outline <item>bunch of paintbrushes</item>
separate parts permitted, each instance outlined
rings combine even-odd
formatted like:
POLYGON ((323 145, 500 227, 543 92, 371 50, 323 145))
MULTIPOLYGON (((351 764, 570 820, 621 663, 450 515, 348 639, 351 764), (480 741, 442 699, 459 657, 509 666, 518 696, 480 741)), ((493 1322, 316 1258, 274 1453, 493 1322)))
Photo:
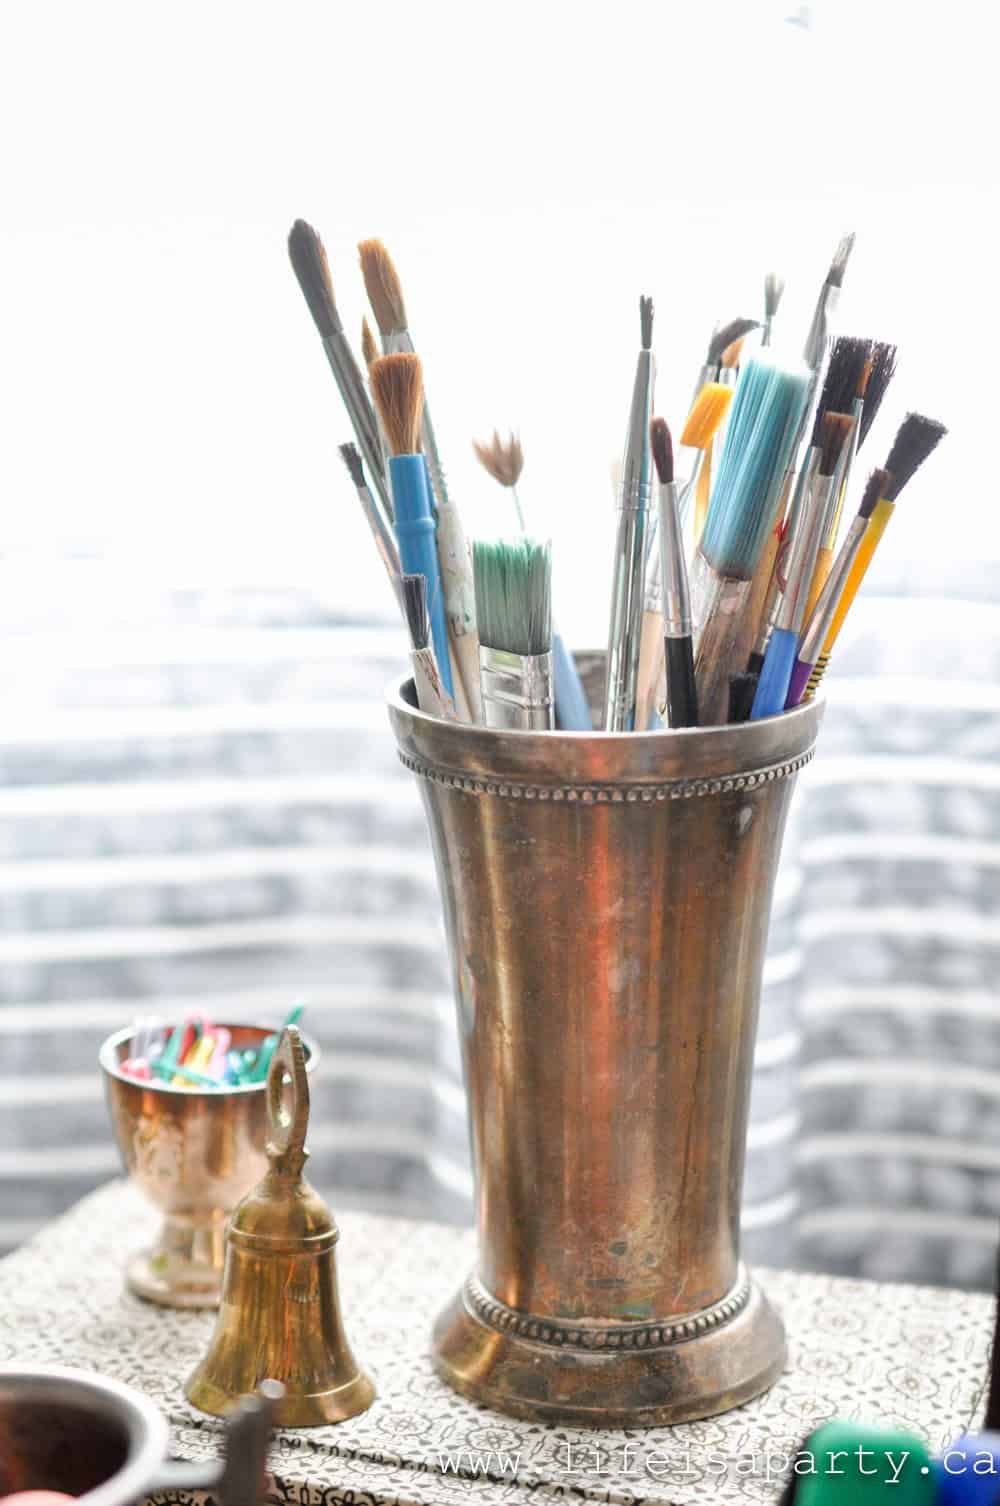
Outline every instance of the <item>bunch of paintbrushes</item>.
MULTIPOLYGON (((713 330, 676 451, 665 419, 654 416, 653 302, 640 298, 639 342, 618 491, 602 727, 614 733, 716 725, 778 714, 813 694, 904 486, 945 433, 943 425, 917 414, 907 414, 883 467, 873 471, 841 540, 841 523, 857 460, 896 367, 894 345, 834 334, 833 322, 854 239, 848 234, 838 245, 820 290, 799 360, 776 354, 776 325, 785 282, 772 272, 764 280, 763 318, 734 318, 713 330)), ((518 536, 511 542, 477 542, 470 551, 446 477, 397 273, 381 241, 360 243, 361 268, 379 339, 365 320, 361 338, 366 377, 351 351, 337 309, 324 248, 315 230, 298 220, 289 237, 290 258, 329 359, 355 438, 341 452, 409 633, 417 704, 428 714, 509 730, 592 731, 591 716, 575 662, 552 623, 551 550, 531 538, 517 490, 525 458, 516 436, 474 446, 484 470, 510 494, 518 536)))

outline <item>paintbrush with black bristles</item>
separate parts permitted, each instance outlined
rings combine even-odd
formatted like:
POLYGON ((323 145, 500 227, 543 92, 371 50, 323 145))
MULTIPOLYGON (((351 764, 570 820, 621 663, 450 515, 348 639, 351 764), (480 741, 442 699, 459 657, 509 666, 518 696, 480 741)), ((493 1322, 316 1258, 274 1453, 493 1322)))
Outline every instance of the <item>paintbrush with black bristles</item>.
POLYGON ((723 381, 727 385, 735 385, 735 375, 729 367, 730 376, 723 378, 720 374, 723 354, 732 346, 758 327, 758 321, 746 318, 736 318, 723 325, 717 325, 710 339, 705 359, 693 391, 691 401, 692 406, 706 383, 723 381))
POLYGON ((550 731, 554 724, 554 700, 551 648, 551 547, 524 536, 514 542, 474 541, 473 563, 477 616, 480 627, 481 692, 485 725, 499 730, 550 731))
POLYGON ((762 326, 761 345, 765 347, 771 346, 773 330, 773 323, 778 311, 785 287, 785 282, 778 274, 771 272, 765 276, 764 287, 764 318, 762 326))
POLYGON ((776 715, 784 709, 800 636, 805 620, 806 604, 841 455, 850 438, 853 422, 850 414, 826 412, 822 417, 816 441, 810 452, 816 456, 815 468, 811 467, 807 489, 787 557, 784 588, 776 612, 751 712, 751 720, 776 715))
POLYGON ((386 523, 366 482, 363 463, 357 448, 353 443, 339 445, 339 452, 354 485, 378 552, 385 568, 398 603, 402 609, 401 570, 398 546, 392 531, 386 523))
MULTIPOLYGON (((467 703, 473 720, 479 720, 479 660, 471 561, 458 508, 450 497, 425 395, 420 434, 421 446, 436 507, 436 540, 451 649, 452 669, 461 683, 461 695, 467 703)), ((386 354, 413 353, 415 349, 408 325, 401 283, 391 256, 380 240, 372 239, 359 242, 359 257, 366 290, 386 354)))
POLYGON ((393 522, 393 511, 375 414, 362 375, 350 346, 336 305, 326 252, 320 236, 305 220, 295 220, 288 238, 288 251, 293 269, 321 340, 356 437, 358 447, 367 467, 386 520, 393 522))
POLYGON ((863 409, 858 432, 858 449, 863 445, 881 405, 887 388, 895 373, 898 347, 888 342, 875 342, 872 352, 871 368, 863 397, 863 409))
POLYGON ((431 641, 431 626, 428 605, 426 577, 421 574, 401 576, 401 602, 411 642, 411 658, 414 674, 414 683, 419 709, 428 714, 451 720, 456 719, 455 706, 443 683, 431 641))
POLYGON ((833 341, 814 422, 812 445, 818 444, 822 423, 830 412, 849 415, 851 423, 848 441, 841 449, 837 470, 827 501, 827 511, 807 599, 805 621, 809 618, 832 565, 846 491, 857 443, 859 426, 872 365, 873 342, 863 337, 837 336, 833 341))
POLYGON ((884 492, 874 505, 856 556, 841 594, 820 654, 806 688, 806 699, 814 694, 826 670, 833 648, 896 506, 897 499, 916 471, 927 459, 948 431, 939 421, 911 412, 903 420, 881 473, 885 475, 884 492))

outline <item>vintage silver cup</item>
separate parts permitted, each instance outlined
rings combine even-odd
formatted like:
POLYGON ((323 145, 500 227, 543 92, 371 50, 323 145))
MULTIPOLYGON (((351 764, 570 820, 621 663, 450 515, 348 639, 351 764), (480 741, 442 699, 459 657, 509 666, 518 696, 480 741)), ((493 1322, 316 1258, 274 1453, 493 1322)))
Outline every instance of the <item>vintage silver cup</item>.
MULTIPOLYGON (((739 1217, 756 1023, 772 891, 794 775, 811 758, 823 707, 815 702, 755 724, 642 734, 499 732, 422 715, 408 680, 388 694, 389 713, 402 761, 419 779, 437 865, 458 1008, 476 1184, 479 1265, 435 1326, 433 1344, 436 1369, 457 1391, 517 1416, 601 1426, 675 1423, 728 1410, 767 1388, 781 1371, 786 1351, 781 1322, 739 1259, 739 1217)), ((600 661, 588 656, 591 702, 600 705, 600 661)))

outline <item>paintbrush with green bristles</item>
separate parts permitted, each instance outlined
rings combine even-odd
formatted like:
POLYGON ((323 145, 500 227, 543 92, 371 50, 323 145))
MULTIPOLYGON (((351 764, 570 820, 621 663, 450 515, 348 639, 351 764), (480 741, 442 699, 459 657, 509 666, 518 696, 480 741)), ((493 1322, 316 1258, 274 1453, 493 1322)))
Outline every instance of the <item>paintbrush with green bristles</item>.
POLYGON ((552 731, 554 724, 551 606, 551 562, 549 545, 524 537, 512 542, 475 541, 473 548, 473 573, 480 646, 481 690, 485 725, 499 730, 552 731))

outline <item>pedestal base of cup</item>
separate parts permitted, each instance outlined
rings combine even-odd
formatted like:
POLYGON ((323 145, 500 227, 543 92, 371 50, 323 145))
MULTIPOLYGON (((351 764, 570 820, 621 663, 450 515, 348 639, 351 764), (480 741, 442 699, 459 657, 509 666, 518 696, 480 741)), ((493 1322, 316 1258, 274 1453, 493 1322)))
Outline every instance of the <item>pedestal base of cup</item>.
POLYGON ((743 1270, 728 1296, 700 1312, 658 1323, 608 1325, 559 1323, 508 1308, 491 1297, 473 1277, 436 1322, 433 1338, 433 1358, 436 1372, 455 1390, 479 1403, 526 1420, 575 1424, 590 1427, 628 1427, 677 1424, 729 1411, 768 1389, 783 1371, 786 1354, 784 1330, 780 1319, 750 1275, 743 1270))
POLYGON ((174 1217, 165 1219, 156 1246, 131 1255, 126 1268, 126 1281, 130 1290, 143 1299, 174 1308, 191 1309, 211 1309, 219 1306, 224 1266, 226 1215, 221 1212, 202 1220, 174 1217))

